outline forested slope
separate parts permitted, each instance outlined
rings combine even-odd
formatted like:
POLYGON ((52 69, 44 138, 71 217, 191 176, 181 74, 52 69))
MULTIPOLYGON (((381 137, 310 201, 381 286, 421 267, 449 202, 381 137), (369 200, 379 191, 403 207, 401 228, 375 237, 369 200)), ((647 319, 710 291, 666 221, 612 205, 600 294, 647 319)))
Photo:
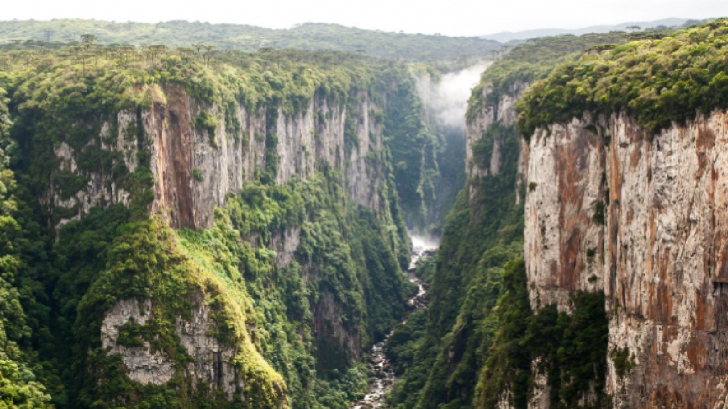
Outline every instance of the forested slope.
POLYGON ((44 298, 35 299, 39 294, 32 265, 35 257, 42 259, 46 258, 42 243, 37 237, 39 226, 31 221, 29 205, 22 200, 27 197, 11 169, 18 146, 10 137, 11 120, 7 106, 7 77, 3 76, 0 80, 0 398, 4 402, 8 402, 29 407, 41 407, 51 399, 43 383, 38 381, 34 373, 38 368, 34 366, 33 352, 30 342, 32 328, 39 316, 48 311, 42 305, 44 298))
MULTIPOLYGON (((606 319, 602 308, 603 296, 586 295, 575 300, 575 315, 568 316, 547 308, 534 316, 529 304, 525 268, 523 260, 524 198, 534 187, 524 179, 524 144, 516 126, 516 102, 533 82, 548 75, 559 63, 572 60, 605 44, 624 43, 633 37, 625 33, 610 33, 601 35, 567 36, 532 40, 517 47, 486 70, 479 85, 474 88, 468 109, 467 181, 445 223, 441 244, 434 262, 425 269, 431 280, 429 308, 397 329, 386 345, 402 377, 395 385, 390 401, 398 408, 429 408, 494 407, 501 404, 524 408, 537 380, 531 375, 532 354, 545 357, 542 366, 550 371, 578 374, 581 380, 578 384, 551 385, 555 402, 562 398, 570 408, 594 382, 604 382, 603 367, 592 370, 591 363, 603 361, 606 353, 606 319), (579 334, 574 334, 574 328, 590 328, 579 334)), ((663 33, 650 32, 638 34, 647 37, 660 37, 663 33)))
POLYGON ((392 157, 406 152, 407 140, 419 134, 397 129, 398 116, 420 114, 407 68, 348 54, 268 51, 260 54, 231 53, 216 57, 195 53, 179 53, 160 48, 145 53, 129 48, 106 54, 88 42, 71 53, 10 53, 4 58, 2 127, 3 167, 3 256, 3 329, 3 400, 13 404, 50 402, 57 407, 205 407, 242 407, 343 408, 366 388, 367 375, 359 354, 401 318, 410 288, 400 270, 408 264, 409 242, 399 203, 392 157))

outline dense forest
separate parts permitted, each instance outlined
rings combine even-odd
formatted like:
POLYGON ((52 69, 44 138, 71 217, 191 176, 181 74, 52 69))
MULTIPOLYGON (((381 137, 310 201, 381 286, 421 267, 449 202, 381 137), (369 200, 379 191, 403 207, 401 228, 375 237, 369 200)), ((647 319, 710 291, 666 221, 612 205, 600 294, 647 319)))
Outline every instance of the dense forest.
POLYGON ((257 51, 262 48, 362 52, 373 57, 419 61, 455 60, 463 58, 476 59, 491 56, 490 52, 502 48, 499 42, 473 37, 451 37, 436 35, 393 33, 352 28, 331 24, 306 23, 289 29, 272 29, 243 25, 175 21, 155 24, 135 23, 117 23, 94 20, 54 20, 50 21, 0 21, 0 42, 24 42, 28 40, 52 43, 62 43, 79 40, 81 35, 90 34, 96 36, 101 44, 132 45, 137 46, 163 44, 169 47, 188 47, 195 42, 213 46, 221 50, 257 51))
MULTIPOLYGON (((446 219, 438 253, 435 259, 424 265, 422 275, 431 281, 429 309, 418 312, 419 316, 397 327, 387 343, 387 348, 401 377, 391 396, 391 403, 398 408, 425 408, 496 407, 504 390, 510 390, 514 407, 525 408, 533 387, 531 364, 533 357, 544 356, 543 365, 552 365, 549 370, 574 373, 581 380, 579 384, 552 385, 553 407, 572 407, 594 380, 603 386, 604 374, 607 329, 602 295, 584 294, 575 299, 574 315, 559 314, 551 305, 534 316, 529 304, 525 271, 523 263, 523 198, 533 186, 527 186, 518 165, 522 139, 515 119, 509 122, 494 120, 472 144, 472 166, 488 169, 497 143, 501 167, 496 174, 470 177, 446 219)), ((556 67, 633 40, 660 38, 670 30, 629 33, 590 34, 577 37, 572 35, 530 40, 516 47, 486 70, 469 100, 467 116, 472 121, 503 109, 503 98, 519 98, 517 83, 530 84, 549 75, 556 67)), ((538 114, 540 109, 528 111, 538 114)))
MULTIPOLYGON (((217 407, 277 407, 282 400, 294 407, 344 407, 367 388, 367 374, 359 358, 361 350, 382 337, 404 312, 404 298, 412 289, 399 271, 408 264, 408 240, 396 187, 402 186, 402 205, 418 210, 419 160, 395 171, 390 164, 420 157, 424 125, 411 77, 405 67, 350 54, 297 52, 227 53, 213 55, 156 48, 106 50, 88 42, 58 51, 7 52, 3 61, 3 212, 3 301, 4 357, 9 369, 2 374, 10 384, 2 393, 16 405, 49 402, 58 407, 102 407, 123 401, 127 407, 196 407, 212 399, 217 407), (163 214, 148 212, 155 198, 154 139, 144 113, 167 108, 173 121, 185 112, 174 109, 177 91, 194 99, 198 112, 187 125, 215 155, 229 143, 245 152, 261 147, 263 166, 252 169, 244 188, 228 197, 209 228, 170 229, 163 214), (306 114, 312 100, 350 110, 341 128, 341 154, 349 158, 361 149, 361 130, 366 118, 384 134, 365 136, 374 144, 384 143, 361 159, 375 184, 378 200, 372 208, 357 206, 347 193, 350 160, 318 161, 309 177, 276 184, 280 170, 277 128, 278 115, 292 119, 306 114), (184 352, 183 336, 174 330, 199 301, 211 307, 217 341, 238 351, 233 366, 245 386, 244 401, 206 393, 185 368, 197 359, 184 352), (107 344, 98 332, 108 310, 126 300, 144 300, 154 319, 139 323, 129 321, 119 329, 117 348, 133 350, 148 347, 169 358, 176 369, 167 386, 144 385, 125 377, 119 355, 104 354, 107 344), (300 235, 290 262, 278 263, 275 244, 290 230, 300 235), (243 110, 264 115, 267 133, 251 135, 236 113, 243 110), (101 177, 103 188, 126 196, 121 199, 108 195, 89 209, 86 201, 101 177), (365 100, 373 104, 370 111, 356 110, 365 100), (74 153, 59 158, 59 145, 74 153)), ((216 179, 201 163, 191 171, 187 183, 194 184, 216 179)), ((315 113, 318 143, 332 143, 322 135, 333 114, 315 113)))
MULTIPOLYGON (((655 159, 637 172, 648 182, 678 179, 694 168, 703 171, 718 162, 722 114, 728 107, 727 22, 721 19, 683 30, 662 29, 530 39, 508 50, 489 40, 375 32, 324 24, 307 24, 287 30, 181 22, 146 24, 75 20, 0 22, 0 163, 0 408, 348 408, 370 389, 367 350, 381 341, 396 378, 385 404, 398 409, 627 407, 640 392, 639 377, 628 378, 652 352, 614 341, 630 295, 614 294, 619 260, 609 258, 640 243, 617 242, 621 202, 616 190, 644 155, 655 159), (467 131, 439 122, 421 87, 487 57, 498 57, 483 73, 466 106, 467 131), (542 302, 535 275, 556 274, 556 261, 541 271, 529 270, 528 233, 539 238, 538 246, 575 266, 568 272, 597 271, 557 302, 542 302), (428 307, 419 309, 406 303, 419 289, 407 276, 412 253, 411 232, 440 235, 439 250, 417 264, 415 274, 426 283, 428 307), (574 219, 561 224, 577 233, 547 231, 534 215, 544 203, 531 200, 535 196, 566 203, 562 196, 580 196, 574 219), (552 171, 539 161, 550 155, 583 164, 581 154, 603 167, 584 182, 554 159, 558 180, 545 182, 527 171, 552 171), (697 146, 696 163, 662 158, 693 143, 697 146), (598 246, 580 237, 578 222, 599 233, 598 246), (695 132, 691 142, 662 144, 669 136, 695 132), (618 151, 654 143, 654 151, 618 151), (594 185, 591 197, 577 189, 594 185), (669 166, 668 176, 658 174, 659 166, 669 166), (600 270, 613 281, 604 285, 600 270), (713 113, 700 127, 694 122, 713 113)), ((721 240, 721 220, 692 212, 692 205, 709 196, 709 210, 720 208, 720 186, 698 187, 722 176, 714 167, 698 178, 689 177, 690 199, 689 225, 710 225, 710 240, 721 240)), ((720 297, 725 282, 712 246, 705 257, 707 283, 693 294, 720 297)), ((722 312, 721 298, 710 298, 694 315, 705 338, 721 336, 699 320, 722 312)), ((677 320, 661 309, 630 312, 630 321, 646 316, 677 320)), ((700 358, 703 346, 685 352, 686 360, 721 362, 700 358)), ((667 306, 664 270, 657 297, 667 306)), ((648 399, 677 399, 660 388, 648 399)), ((655 204, 649 224, 666 211, 655 204)), ((648 235, 648 221, 635 230, 648 235)))

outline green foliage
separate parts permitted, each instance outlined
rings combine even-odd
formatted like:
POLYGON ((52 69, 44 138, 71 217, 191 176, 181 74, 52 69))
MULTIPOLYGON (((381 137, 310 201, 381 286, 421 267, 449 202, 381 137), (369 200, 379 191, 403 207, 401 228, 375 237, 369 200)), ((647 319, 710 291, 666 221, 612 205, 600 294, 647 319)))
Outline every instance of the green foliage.
POLYGON ((716 109, 728 108, 728 69, 723 62, 728 52, 724 45, 728 39, 728 24, 725 19, 719 19, 698 27, 677 31, 666 37, 629 42, 604 51, 586 54, 579 59, 559 66, 545 80, 534 85, 519 104, 519 130, 527 139, 538 128, 545 128, 550 124, 567 122, 586 111, 605 114, 624 112, 630 115, 650 134, 667 127, 674 122, 681 124, 695 118, 696 112, 709 114, 716 109))
MULTIPOLYGON (((599 391, 604 382, 607 327, 602 295, 576 295, 574 315, 557 314, 551 306, 535 315, 531 312, 523 261, 507 261, 519 258, 522 251, 523 208, 515 204, 517 189, 517 163, 520 139, 515 125, 505 125, 496 120, 472 146, 473 164, 483 168, 489 168, 496 138, 501 142, 501 168, 499 174, 473 178, 459 196, 447 218, 430 290, 432 302, 427 311, 426 326, 414 321, 395 331, 388 346, 403 373, 393 390, 390 400, 396 408, 428 408, 495 407, 506 389, 512 391, 514 407, 525 408, 533 379, 531 364, 536 357, 542 359, 540 371, 547 373, 553 392, 551 396, 553 407, 574 407, 592 382, 599 391), (425 332, 424 338, 413 341, 409 334, 425 332), (537 339, 552 339, 548 345, 536 345, 537 339)), ((522 44, 498 61, 485 72, 469 103, 468 115, 471 119, 486 108, 497 110, 499 99, 505 95, 515 96, 518 83, 530 83, 549 74, 559 63, 575 59, 589 49, 604 42, 623 43, 633 38, 623 32, 578 37, 568 36, 535 40, 522 44)), ((604 404, 606 397, 599 394, 595 407, 604 404)), ((657 37, 665 34, 653 32, 639 35, 657 37)), ((538 187, 532 182, 527 188, 532 191, 538 187)))
POLYGON ((67 199, 72 195, 81 190, 85 184, 84 178, 68 170, 57 171, 53 176, 53 186, 58 192, 61 199, 67 199))
POLYGON ((565 408, 584 407, 595 408, 606 407, 607 397, 604 392, 605 386, 608 337, 608 321, 604 307, 604 293, 596 293, 576 292, 571 299, 573 309, 570 314, 563 312, 557 312, 555 305, 542 308, 530 321, 528 330, 525 336, 525 341, 534 358, 541 358, 538 368, 539 372, 544 372, 548 378, 548 383, 551 388, 550 400, 552 408, 565 408), (592 391, 596 391, 596 399, 593 403, 585 399, 583 404, 579 402, 592 391))
POLYGON ((198 181, 203 181, 203 176, 201 171, 199 168, 195 167, 192 172, 193 176, 194 179, 198 181))
POLYGON ((498 331, 495 337, 493 344, 487 352, 488 356, 481 373, 476 392, 476 407, 483 408, 496 407, 501 399, 501 395, 504 390, 510 390, 512 394, 511 404, 517 409, 523 409, 527 408, 531 376, 531 365, 532 355, 528 345, 524 345, 523 341, 529 328, 529 321, 534 316, 529 302, 525 264, 521 258, 510 262, 506 265, 503 275, 503 293, 499 300, 495 314, 498 322, 498 331))
POLYGON ((636 365, 635 360, 634 354, 630 354, 630 351, 628 347, 622 348, 615 348, 611 351, 610 356, 614 365, 617 376, 621 379, 631 371, 636 365))
POLYGON ((8 135, 11 123, 6 103, 5 82, 8 78, 0 75, 0 406, 10 408, 47 408, 50 399, 43 385, 36 377, 38 366, 34 367, 35 361, 28 347, 33 335, 31 326, 39 316, 33 313, 34 308, 28 298, 34 296, 38 285, 27 265, 27 259, 38 244, 32 241, 32 221, 25 219, 28 206, 17 197, 23 192, 16 182, 14 173, 7 167, 13 162, 16 145, 8 135))
POLYGON ((293 180, 285 186, 253 184, 229 199, 226 208, 217 210, 215 228, 198 232, 184 230, 185 241, 194 244, 195 259, 207 258, 210 268, 227 271, 232 280, 238 270, 254 303, 256 325, 250 336, 269 363, 284 377, 294 408, 345 408, 367 388, 366 368, 351 357, 359 351, 351 351, 333 332, 338 327, 352 337, 360 336, 364 347, 379 340, 404 312, 403 301, 408 290, 398 264, 401 237, 392 235, 386 224, 368 211, 347 205, 339 176, 327 170, 307 180, 293 180), (283 232, 300 229, 300 243, 289 266, 279 266, 271 247, 283 232), (332 302, 342 313, 338 320, 324 314, 332 302), (315 332, 311 324, 314 320, 323 323, 315 332))
POLYGON ((511 131, 513 127, 505 126, 499 121, 494 121, 494 123, 484 132, 480 139, 476 140, 472 145, 472 153, 473 163, 481 169, 489 169, 490 167, 495 141, 500 139, 503 134, 511 131))
POLYGON ((216 137, 216 132, 218 125, 217 119, 206 111, 202 110, 198 115, 195 120, 195 126, 198 130, 202 131, 203 129, 207 133, 210 143, 215 149, 219 149, 220 147, 216 137))
POLYGON ((54 297, 59 307, 58 355, 66 368, 70 401, 78 407, 90 407, 95 400, 131 399, 127 407, 144 407, 157 401, 161 405, 201 407, 202 402, 211 399, 217 407, 245 408, 277 405, 280 373, 293 408, 345 408, 368 387, 365 367, 351 358, 357 351, 350 351, 328 331, 314 332, 312 324, 331 295, 343 313, 339 321, 329 322, 330 328, 341 327, 352 336, 360 335, 365 347, 383 336, 402 316, 407 288, 397 261, 404 237, 394 234, 387 223, 396 222, 392 219, 380 220, 368 211, 346 205, 345 192, 336 173, 328 172, 304 181, 295 179, 285 186, 254 183, 229 199, 226 208, 217 210, 212 229, 174 232, 157 220, 133 221, 133 213, 119 204, 104 210, 95 207, 83 220, 66 224, 55 247, 56 280, 54 297), (191 299, 199 292, 205 293, 206 304, 220 307, 213 310, 214 334, 224 345, 238 345, 242 355, 254 358, 259 352, 266 361, 244 358, 239 367, 253 391, 246 392, 247 404, 226 401, 224 397, 194 391, 180 368, 167 386, 140 386, 124 376, 118 356, 107 356, 100 348, 97 330, 104 313, 119 299, 152 299, 152 320, 142 326, 131 321, 121 327, 117 344, 133 347, 150 342, 181 368, 190 360, 174 335, 175 319, 189 315, 191 299), (278 267, 273 245, 284 231, 300 228, 301 242, 289 266, 278 267), (327 359, 337 350, 341 351, 338 361, 327 359), (97 368, 98 372, 88 373, 86 367, 97 368))
POLYGON ((133 317, 131 317, 130 321, 120 327, 118 336, 116 340, 117 344, 126 347, 141 347, 144 345, 144 341, 142 338, 145 328, 139 324, 135 323, 133 317))
POLYGON ((349 115, 346 116, 344 126, 344 147, 345 157, 349 158, 351 154, 353 149, 359 147, 359 143, 357 131, 357 118, 354 118, 351 114, 352 110, 348 110, 349 115))
MULTIPOLYGON (((0 84, 10 91, 10 111, 3 111, 2 147, 19 152, 12 162, 23 182, 17 192, 37 204, 19 206, 17 225, 3 217, 1 226, 22 232, 22 239, 12 243, 20 266, 9 287, 22 308, 3 308, 8 338, 24 352, 10 356, 23 380, 17 382, 14 370, 5 372, 12 385, 23 388, 39 406, 48 399, 39 383, 45 384, 56 408, 120 407, 133 408, 192 407, 254 408, 278 407, 286 394, 293 408, 345 408, 367 388, 366 368, 356 357, 399 322, 405 310, 404 297, 413 290, 400 271, 409 261, 409 243, 396 185, 411 173, 396 173, 391 163, 394 152, 405 160, 415 158, 416 189, 407 199, 421 202, 431 193, 419 191, 436 169, 433 147, 404 146, 433 140, 423 121, 411 78, 405 67, 349 54, 285 51, 198 53, 128 48, 104 49, 89 42, 81 47, 29 54, 27 59, 8 52, 10 74, 0 73, 0 84), (255 141, 265 143, 265 166, 254 181, 217 212, 211 229, 173 231, 155 215, 147 214, 153 197, 150 146, 143 122, 148 109, 169 108, 169 127, 184 117, 201 133, 216 139, 229 136, 249 142, 234 114, 241 106, 252 112, 265 109, 267 132, 255 141), (349 201, 344 180, 326 164, 316 163, 317 173, 308 181, 293 180, 285 186, 275 186, 278 167, 276 124, 280 114, 292 115, 306 111, 314 97, 350 110, 366 98, 381 106, 382 112, 374 112, 389 139, 368 161, 371 171, 379 174, 379 209, 361 209, 349 201), (187 319, 197 302, 210 306, 211 336, 238 352, 233 362, 245 384, 245 401, 231 400, 189 377, 185 369, 192 361, 175 332, 178 319, 187 319), (150 318, 143 324, 130 321, 121 327, 117 344, 130 348, 148 344, 175 366, 175 373, 167 385, 140 385, 126 376, 122 358, 103 349, 98 331, 107 311, 121 300, 151 300, 150 318), (74 199, 79 191, 96 183, 100 180, 131 194, 129 207, 104 203, 56 231, 53 226, 79 215, 78 207, 36 201, 52 191, 63 199, 74 199), (301 242, 289 263, 282 263, 276 251, 282 237, 297 230, 301 242), (188 95, 198 103, 186 117, 175 109, 181 95, 188 95), (388 94, 391 84, 404 84, 395 92, 388 94), (390 116, 385 101, 396 109, 390 116), (21 141, 20 150, 9 141, 21 141), (113 149, 123 143, 129 149, 113 149)), ((351 114, 349 132, 363 119, 351 114)), ((203 179, 200 169, 193 169, 192 178, 203 179)), ((20 201, 4 201, 10 211, 20 201)))
MULTIPOLYGON (((117 113, 176 103, 177 86, 182 86, 202 107, 191 119, 198 133, 206 133, 212 147, 220 148, 220 123, 224 121, 226 133, 245 144, 250 143, 237 119, 238 108, 242 106, 251 111, 265 109, 267 126, 264 136, 266 150, 265 169, 258 170, 258 177, 264 184, 273 181, 278 170, 277 137, 274 132, 279 113, 292 115, 306 111, 313 97, 325 99, 327 103, 346 107, 345 132, 345 161, 359 144, 357 131, 362 120, 359 109, 365 97, 381 106, 372 111, 374 119, 381 121, 387 147, 392 156, 394 176, 406 220, 413 227, 424 230, 436 218, 434 209, 438 208, 435 181, 438 176, 438 142, 422 117, 422 105, 417 94, 414 81, 406 67, 390 62, 373 60, 364 56, 344 53, 264 50, 255 54, 233 51, 202 54, 192 52, 163 50, 152 59, 147 51, 126 47, 105 49, 89 45, 94 52, 89 61, 82 61, 74 46, 42 53, 29 52, 29 60, 19 59, 11 52, 7 54, 11 70, 21 72, 15 96, 21 116, 16 127, 19 138, 30 137, 37 150, 30 155, 43 160, 28 162, 35 185, 43 188, 52 180, 63 198, 70 197, 87 184, 91 173, 113 175, 117 186, 126 189, 131 182, 123 159, 117 151, 101 148, 120 133, 129 138, 142 129, 140 120, 120 124, 117 113), (56 148, 68 145, 79 170, 72 174, 69 170, 51 173, 57 166, 58 159, 51 145, 44 142, 50 139, 56 148), (71 113, 87 126, 79 127, 64 113, 71 113), (99 136, 104 126, 108 126, 108 135, 99 136), (55 166, 39 166, 40 162, 55 166)), ((169 121, 178 121, 173 107, 169 121)), ((447 196, 454 201, 454 191, 447 196)))
POLYGON ((491 50, 499 48, 500 44, 494 41, 473 37, 450 37, 434 35, 390 33, 346 27, 334 24, 320 24, 308 23, 289 29, 270 29, 245 25, 201 23, 197 22, 175 21, 154 24, 136 23, 117 23, 94 20, 68 20, 58 19, 51 21, 4 21, 0 23, 0 42, 20 40, 31 40, 39 42, 62 42, 77 41, 83 34, 93 34, 100 44, 126 44, 143 45, 164 44, 170 47, 188 47, 197 43, 210 44, 221 50, 233 50, 256 51, 264 48, 314 50, 330 50, 365 53, 375 57, 383 58, 413 60, 452 60, 468 56, 486 56, 491 50))
POLYGON ((595 223, 603 225, 605 222, 605 218, 606 206, 604 202, 605 201, 599 200, 595 203, 594 211, 594 215, 593 213, 592 218, 595 223))
POLYGON ((447 218, 435 263, 435 268, 429 292, 432 302, 427 310, 426 325, 417 327, 418 321, 409 322, 402 328, 397 328, 388 342, 387 350, 398 351, 397 356, 414 358, 400 359, 404 368, 396 367, 404 373, 395 386, 390 399, 396 408, 456 408, 472 405, 477 380, 496 332, 497 324, 493 309, 502 291, 503 268, 506 262, 520 256, 522 249, 523 207, 515 205, 517 162, 520 141, 513 125, 492 133, 488 137, 500 137, 502 142, 503 166, 500 173, 472 180, 475 194, 471 199, 466 188, 461 191, 447 218), (420 340, 413 342, 399 333, 425 333, 420 340))
POLYGON ((435 179, 434 184, 435 198, 434 205, 426 203, 426 208, 430 210, 427 221, 429 230, 436 236, 441 236, 446 216, 454 204, 458 194, 465 184, 466 176, 463 160, 466 155, 466 137, 464 129, 447 126, 433 127, 432 131, 439 139, 439 148, 437 152, 437 166, 439 173, 435 179))
POLYGON ((62 307, 58 321, 74 323, 71 332, 59 337, 67 342, 58 344, 58 355, 67 359, 69 388, 72 392, 73 407, 98 407, 99 400, 110 403, 123 398, 129 407, 144 408, 151 403, 161 400, 172 406, 189 405, 196 407, 207 399, 216 402, 216 407, 242 408, 255 407, 277 407, 282 397, 282 379, 259 355, 245 328, 248 315, 255 315, 241 280, 232 281, 230 274, 236 272, 211 268, 189 251, 187 241, 178 237, 164 223, 154 219, 132 221, 126 208, 119 206, 112 212, 98 209, 86 218, 64 228, 55 250, 58 261, 58 287, 53 296, 62 307), (228 402, 225 397, 209 393, 207 385, 195 392, 183 369, 191 359, 180 344, 174 329, 178 318, 190 316, 193 299, 198 299, 200 294, 204 303, 212 307, 213 333, 224 345, 234 345, 238 352, 234 362, 246 384, 248 403, 228 402), (150 320, 143 326, 131 321, 121 327, 117 343, 128 347, 141 346, 146 340, 176 366, 176 372, 168 386, 139 385, 125 376, 118 355, 109 356, 101 346, 98 331, 105 313, 120 299, 151 300, 150 320), (98 250, 88 251, 89 245, 98 250))
POLYGON ((537 362, 536 371, 546 376, 550 392, 550 406, 556 408, 598 408, 607 406, 608 399, 604 392, 608 338, 608 320, 604 309, 604 293, 593 293, 577 292, 572 296, 572 312, 558 312, 555 305, 549 305, 535 313, 530 309, 524 261, 520 260, 509 263, 504 272, 504 293, 499 301, 496 314, 498 319, 498 332, 483 369, 478 387, 477 407, 482 408, 496 407, 506 389, 511 392, 511 404, 518 409, 526 409, 535 374, 531 363, 537 362), (583 397, 596 390, 596 398, 592 402, 583 397))
POLYGON ((427 221, 432 219, 428 213, 434 208, 435 198, 435 179, 439 174, 437 160, 438 142, 422 116, 423 108, 415 88, 414 79, 408 76, 402 78, 396 85, 396 89, 388 91, 391 96, 385 109, 384 134, 391 152, 396 187, 408 227, 424 231, 427 227, 427 221))
POLYGON ((599 34, 587 34, 580 36, 567 35, 532 39, 518 45, 514 49, 498 60, 482 74, 480 83, 474 88, 468 106, 467 117, 472 118, 489 105, 497 108, 497 101, 504 95, 513 95, 514 87, 517 83, 531 83, 549 75, 554 68, 561 63, 578 59, 584 52, 604 44, 621 44, 631 40, 647 36, 651 37, 663 35, 665 31, 646 31, 638 33, 630 34, 619 32, 615 32, 599 34), (487 98, 484 94, 485 89, 490 89, 487 98))

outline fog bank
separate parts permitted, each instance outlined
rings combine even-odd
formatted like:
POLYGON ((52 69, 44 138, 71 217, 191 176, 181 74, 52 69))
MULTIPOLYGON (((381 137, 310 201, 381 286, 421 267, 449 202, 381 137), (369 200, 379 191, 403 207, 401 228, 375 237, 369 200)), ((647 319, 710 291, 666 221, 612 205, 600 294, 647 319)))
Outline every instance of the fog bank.
POLYGON ((436 123, 465 130, 465 115, 467 108, 467 102, 470 96, 472 88, 479 82, 481 74, 492 63, 484 62, 466 68, 462 70, 442 75, 439 81, 435 82, 428 76, 419 76, 417 80, 419 93, 425 104, 429 114, 434 116, 436 123))

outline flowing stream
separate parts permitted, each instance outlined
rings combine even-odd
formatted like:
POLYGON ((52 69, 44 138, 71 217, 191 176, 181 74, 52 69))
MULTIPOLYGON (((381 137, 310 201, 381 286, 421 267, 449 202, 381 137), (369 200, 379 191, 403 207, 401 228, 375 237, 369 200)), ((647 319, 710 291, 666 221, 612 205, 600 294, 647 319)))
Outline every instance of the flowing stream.
MULTIPOLYGON (((384 340, 374 345, 368 357, 368 369, 373 380, 370 385, 368 393, 349 409, 364 409, 387 408, 385 396, 391 389, 396 379, 392 366, 385 354, 383 348, 389 334, 384 340)), ((426 284, 414 274, 415 269, 419 259, 431 255, 437 248, 439 243, 424 237, 410 234, 413 247, 409 269, 405 273, 410 281, 418 285, 418 292, 408 299, 407 303, 410 309, 404 319, 405 323, 408 315, 419 309, 426 308, 427 304, 426 296, 426 284)))

